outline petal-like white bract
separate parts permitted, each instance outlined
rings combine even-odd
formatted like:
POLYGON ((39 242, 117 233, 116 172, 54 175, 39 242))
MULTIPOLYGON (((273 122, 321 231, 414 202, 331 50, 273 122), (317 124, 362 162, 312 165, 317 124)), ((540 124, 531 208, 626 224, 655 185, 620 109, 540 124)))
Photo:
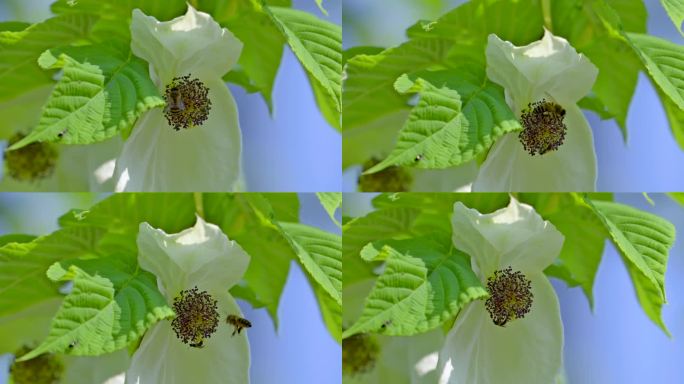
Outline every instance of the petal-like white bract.
MULTIPOLYGON (((126 384, 180 384, 195 383, 218 384, 240 384, 249 383, 250 352, 246 332, 232 336, 232 329, 227 323, 220 324, 217 330, 209 339, 205 340, 203 348, 194 348, 182 343, 176 336, 169 321, 162 321, 147 332, 140 346, 133 356, 126 380, 126 384)), ((226 292, 214 297, 218 300, 218 311, 223 315, 227 313, 240 314, 240 310, 234 299, 226 292)))
POLYGON ((459 317, 447 337, 440 354, 438 368, 440 384, 450 383, 467 384, 471 383, 486 384, 508 383, 513 384, 546 384, 553 383, 562 366, 563 331, 558 300, 551 284, 541 272, 528 276, 531 282, 534 301, 531 311, 524 318, 515 320, 502 327, 493 324, 485 308, 483 301, 477 301, 470 304, 459 317))
POLYGON ((515 198, 511 197, 509 205, 490 214, 482 214, 474 209, 468 208, 460 202, 455 202, 452 220, 452 237, 454 245, 471 256, 473 266, 479 274, 481 279, 485 279, 495 271, 509 266, 524 273, 541 272, 553 262, 560 252, 564 239, 563 235, 549 222, 544 220, 532 207, 526 204, 519 203, 515 198))
POLYGON ((523 148, 518 138, 518 133, 510 133, 505 135, 495 143, 482 166, 473 186, 473 191, 508 191, 531 192, 574 191, 594 191, 597 177, 597 163, 592 132, 585 117, 576 105, 571 105, 566 109, 565 122, 568 129, 564 144, 554 151, 541 155, 530 156, 523 148))
POLYGON ((549 96, 563 106, 575 104, 583 97, 590 92, 599 71, 585 56, 578 54, 565 38, 555 36, 546 30, 543 38, 526 46, 518 47, 509 42, 502 40, 493 34, 489 35, 486 51, 487 63, 487 74, 490 79, 499 85, 503 86, 513 103, 512 107, 517 114, 530 103, 549 96))
POLYGON ((153 17, 146 15, 136 8, 133 12, 131 26, 131 49, 135 55, 148 61, 159 85, 165 85, 175 77, 191 72, 194 77, 205 78, 220 78, 236 64, 240 55, 243 45, 232 33, 215 22, 209 14, 197 11, 189 5, 185 15, 166 22, 160 22, 153 17))
POLYGON ((581 98, 590 92, 599 70, 584 56, 580 54, 563 38, 554 36, 547 29, 541 40, 519 48, 493 35, 489 36, 486 52, 487 60, 487 75, 494 82, 504 87, 507 101, 518 117, 530 104, 544 100, 558 104, 566 110, 564 120, 567 130, 563 144, 557 149, 533 156, 526 152, 519 140, 518 133, 509 133, 498 139, 490 151, 473 185, 473 191, 533 191, 537 192, 558 191, 594 191, 596 187, 596 158, 592 133, 587 121, 576 104, 581 98))
POLYGON ((542 219, 531 206, 520 203, 512 197, 507 207, 490 214, 482 214, 457 202, 454 206, 454 214, 452 218, 453 240, 455 247, 471 255, 472 266, 483 282, 496 271, 510 267, 514 270, 522 272, 530 282, 533 300, 530 312, 523 317, 508 322, 503 326, 495 325, 481 300, 469 304, 458 317, 440 352, 437 370, 440 383, 481 383, 544 384, 553 382, 562 367, 563 331, 558 300, 552 286, 543 273, 544 269, 553 262, 560 252, 565 237, 550 223, 542 219))
POLYGON ((162 321, 151 328, 144 337, 140 346, 133 356, 131 365, 127 373, 126 383, 146 384, 217 383, 249 383, 250 347, 245 333, 232 335, 233 327, 223 321, 230 314, 241 316, 241 311, 233 297, 228 293, 229 289, 241 279, 249 264, 249 257, 239 245, 229 239, 216 225, 207 223, 199 216, 194 227, 175 234, 168 234, 145 223, 141 224, 137 242, 139 252, 138 259, 140 266, 156 275, 159 288, 171 304, 180 291, 196 287, 201 291, 207 291, 218 303, 220 322, 216 332, 206 339, 202 348, 195 348, 181 342, 172 330, 170 321, 162 321))
POLYGON ((160 290, 170 301, 182 290, 197 286, 200 290, 226 292, 241 279, 245 272, 249 263, 249 256, 235 241, 230 241, 218 226, 204 221, 201 217, 197 217, 195 226, 176 234, 167 234, 162 230, 154 228, 146 223, 141 223, 137 242, 139 251, 139 263, 142 268, 151 272, 157 276, 160 290))
POLYGON ((207 83, 212 104, 212 109, 207 120, 202 126, 178 131, 169 126, 161 110, 157 109, 147 112, 137 124, 131 135, 125 143, 116 165, 118 176, 116 191, 172 191, 179 192, 202 191, 207 192, 230 191, 235 189, 240 177, 241 167, 241 138, 236 104, 228 88, 219 79, 207 83))
POLYGON ((241 136, 237 109, 234 99, 221 77, 236 64, 243 45, 232 33, 218 24, 208 15, 189 6, 185 15, 166 22, 160 22, 153 17, 144 15, 140 10, 134 9, 131 26, 131 46, 133 53, 150 62, 150 74, 162 94, 175 77, 189 76, 198 79, 208 88, 211 107, 207 120, 198 126, 176 131, 170 126, 160 109, 149 111, 139 120, 125 144, 122 152, 115 165, 116 191, 232 191, 239 187, 241 171, 241 136))
POLYGON ((410 192, 432 192, 436 191, 463 192, 470 192, 471 186, 478 173, 478 169, 476 161, 470 161, 459 166, 443 169, 423 169, 415 168, 411 169, 414 178, 410 192))

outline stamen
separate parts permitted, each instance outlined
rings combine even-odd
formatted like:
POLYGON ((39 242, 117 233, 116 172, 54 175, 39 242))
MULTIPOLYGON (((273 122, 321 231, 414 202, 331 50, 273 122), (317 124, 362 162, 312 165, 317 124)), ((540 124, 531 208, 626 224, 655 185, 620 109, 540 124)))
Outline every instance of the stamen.
MULTIPOLYGON (((64 370, 64 366, 59 357, 53 354, 43 354, 29 360, 20 362, 14 362, 9 369, 13 384, 52 384, 59 383, 64 370)), ((33 349, 27 346, 24 346, 15 352, 15 356, 22 356, 33 349)))
POLYGON ((524 129, 519 135, 519 139, 522 144, 524 149, 532 156, 536 154, 542 155, 550 151, 556 150, 563 144, 567 130, 567 128, 563 120, 566 112, 560 105, 543 99, 534 103, 528 104, 528 108, 522 113, 521 119, 524 129))
POLYGON ((219 315, 217 309, 217 300, 214 300, 212 296, 205 291, 199 291, 196 286, 193 289, 181 291, 178 297, 174 298, 173 308, 176 314, 171 324, 178 338, 184 343, 192 347, 201 348, 205 338, 209 338, 217 329, 219 322, 219 315))
MULTIPOLYGON (((5 150, 4 155, 5 167, 9 176, 18 181, 36 181, 44 179, 50 176, 53 172, 56 166, 58 157, 58 152, 54 145, 47 142, 34 142, 21 148, 11 151, 5 150)), ((8 147, 22 140, 26 135, 22 133, 17 133, 8 140, 8 147)))
POLYGON ((526 278, 520 271, 513 271, 511 267, 501 270, 494 271, 494 275, 487 278, 487 286, 490 296, 485 302, 485 306, 492 320, 496 325, 503 326, 509 321, 522 318, 530 312, 533 300, 533 295, 531 291, 531 281, 526 278))
POLYGON ((380 350, 379 346, 372 336, 365 334, 356 334, 347 338, 343 339, 343 345, 342 349, 343 357, 343 375, 355 375, 365 373, 373 369, 379 355, 380 350))
POLYGON ((209 90, 199 79, 195 78, 191 79, 189 75, 179 77, 175 77, 170 84, 166 85, 165 95, 164 97, 167 105, 164 111, 168 124, 176 130, 191 128, 197 126, 201 126, 208 118, 209 113, 211 109, 211 101, 208 97, 209 90))
MULTIPOLYGON (((375 173, 366 175, 361 175, 359 179, 359 190, 362 192, 375 192, 379 191, 396 192, 405 192, 409 190, 413 182, 413 178, 409 170, 401 167, 391 166, 375 173)), ((373 157, 363 164, 363 172, 380 163, 380 159, 373 157)))

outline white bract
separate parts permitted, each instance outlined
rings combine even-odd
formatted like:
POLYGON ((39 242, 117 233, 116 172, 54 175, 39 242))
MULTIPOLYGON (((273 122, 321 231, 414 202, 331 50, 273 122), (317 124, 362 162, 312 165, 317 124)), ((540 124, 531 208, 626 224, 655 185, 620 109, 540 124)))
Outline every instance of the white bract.
POLYGON ((146 112, 137 123, 117 160, 115 174, 117 191, 233 191, 240 178, 241 168, 241 138, 236 103, 222 78, 237 62, 243 45, 230 31, 221 27, 208 15, 189 6, 186 14, 171 21, 161 22, 137 9, 133 11, 131 27, 131 49, 135 55, 149 61, 150 75, 167 101, 166 110, 156 109, 146 112), (173 87, 174 80, 185 76, 198 81, 208 90, 208 98, 211 103, 206 119, 177 130, 172 126, 166 114, 174 108, 188 114, 194 109, 185 98, 190 96, 190 92, 171 94, 169 89, 173 87))
POLYGON ((234 328, 224 321, 228 315, 242 316, 235 299, 227 291, 240 280, 247 269, 249 257, 239 245, 232 241, 215 225, 207 223, 198 217, 196 225, 177 234, 168 234, 145 223, 141 224, 137 242, 139 251, 138 260, 141 267, 157 276, 158 288, 171 305, 180 294, 195 287, 201 292, 206 292, 217 301, 219 322, 215 332, 203 340, 201 348, 184 343, 177 335, 171 320, 158 322, 146 333, 140 346, 133 356, 131 364, 126 376, 126 383, 145 384, 174 384, 203 383, 240 384, 249 382, 250 354, 248 340, 245 332, 232 335, 234 328))
MULTIPOLYGON (((528 312, 519 317, 511 316, 501 325, 496 325, 487 302, 480 300, 471 303, 459 314, 453 327, 449 332, 439 356, 438 371, 439 383, 519 384, 552 384, 562 368, 563 331, 558 300, 553 288, 543 272, 559 255, 564 239, 561 233, 550 223, 542 219, 530 205, 521 204, 512 197, 509 206, 490 214, 482 214, 473 209, 469 209, 459 202, 455 204, 452 218, 453 242, 456 248, 470 254, 473 269, 482 281, 486 283, 492 299, 496 297, 495 290, 489 284, 496 272, 505 270, 510 267, 513 272, 520 272, 530 284, 532 301, 528 312)), ((497 305, 498 314, 509 305, 517 305, 514 301, 505 301, 512 285, 508 285, 509 291, 498 297, 505 300, 497 305)))
MULTIPOLYGON (((531 136, 542 142, 552 141, 559 145, 550 149, 544 144, 542 150, 533 155, 524 147, 519 133, 509 133, 498 139, 490 151, 473 186, 473 191, 594 191, 596 182, 596 159, 592 133, 587 121, 577 105, 578 101, 590 92, 598 73, 597 68, 585 57, 577 52, 567 41, 546 30, 543 39, 525 46, 518 47, 493 35, 489 36, 486 52, 487 64, 487 77, 505 89, 507 102, 515 114, 520 117, 536 103, 545 101, 547 105, 554 104, 564 108, 564 114, 555 115, 558 122, 562 120, 566 128, 561 138, 556 135, 546 135, 548 130, 543 128, 531 136)), ((532 118, 542 119, 541 112, 532 118)))

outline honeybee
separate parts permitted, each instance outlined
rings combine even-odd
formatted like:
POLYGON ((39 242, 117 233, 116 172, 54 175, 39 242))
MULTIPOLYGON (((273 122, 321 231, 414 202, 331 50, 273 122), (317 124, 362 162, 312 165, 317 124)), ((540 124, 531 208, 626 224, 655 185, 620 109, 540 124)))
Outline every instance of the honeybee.
POLYGON ((510 318, 506 317, 504 318, 499 318, 493 319, 493 323, 498 326, 503 327, 505 326, 509 319, 510 318))
POLYGON ((544 108, 544 114, 553 114, 560 115, 561 117, 565 116, 566 112, 564 108, 558 104, 551 102, 552 103, 548 103, 542 104, 544 108))
POLYGON ((204 347, 203 340, 198 341, 200 342, 194 343, 190 343, 189 346, 192 347, 198 348, 202 348, 204 347))
POLYGON ((235 329, 232 334, 233 336, 237 333, 239 334, 243 328, 249 328, 252 326, 250 321, 247 320, 236 315, 228 315, 226 319, 227 323, 232 325, 236 328, 235 329))
POLYGON ((182 99, 182 95, 178 87, 172 87, 169 91, 170 100, 168 102, 167 109, 172 113, 177 113, 185 110, 185 105, 182 99))

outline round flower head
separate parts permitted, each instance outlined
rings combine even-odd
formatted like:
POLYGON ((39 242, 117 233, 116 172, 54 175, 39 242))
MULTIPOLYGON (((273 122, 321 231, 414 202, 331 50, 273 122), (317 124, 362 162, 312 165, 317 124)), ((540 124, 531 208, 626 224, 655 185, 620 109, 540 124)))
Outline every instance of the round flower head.
POLYGON ((524 131, 504 135, 492 147, 473 186, 473 191, 594 191, 596 182, 596 160, 592 132, 576 102, 590 92, 598 72, 597 68, 585 57, 577 52, 567 41, 546 30, 541 40, 522 47, 516 47, 512 43, 503 41, 493 34, 489 36, 486 52, 488 78, 504 88, 508 104, 520 119, 524 131))
POLYGON ((168 234, 145 223, 141 224, 137 242, 139 253, 138 258, 140 266, 156 275, 158 287, 176 314, 175 318, 158 323, 147 332, 132 359, 131 365, 126 375, 126 382, 139 384, 224 383, 247 383, 250 361, 249 347, 246 333, 232 335, 233 329, 223 321, 229 315, 241 316, 240 309, 228 290, 241 279, 249 263, 249 256, 234 242, 229 240, 217 226, 205 222, 198 217, 196 226, 176 234, 168 234))
POLYGON ((471 303, 460 313, 441 350, 437 369, 440 383, 479 383, 483 384, 512 383, 546 384, 554 382, 562 367, 563 331, 558 300, 553 288, 543 272, 560 253, 564 239, 554 226, 540 217, 531 206, 521 204, 512 197, 509 206, 493 213, 484 215, 473 209, 469 209, 459 202, 455 204, 452 218, 453 242, 456 248, 470 254, 472 266, 489 291, 489 298, 471 303))
POLYGON ((117 160, 115 174, 117 191, 230 191, 235 189, 241 173, 241 138, 236 103, 221 77, 237 63, 243 44, 228 30, 219 26, 208 14, 197 11, 190 5, 186 14, 170 21, 161 22, 137 9, 133 11, 131 26, 131 49, 135 55, 148 61, 151 75, 166 102, 166 108, 147 111, 137 123, 117 160))

